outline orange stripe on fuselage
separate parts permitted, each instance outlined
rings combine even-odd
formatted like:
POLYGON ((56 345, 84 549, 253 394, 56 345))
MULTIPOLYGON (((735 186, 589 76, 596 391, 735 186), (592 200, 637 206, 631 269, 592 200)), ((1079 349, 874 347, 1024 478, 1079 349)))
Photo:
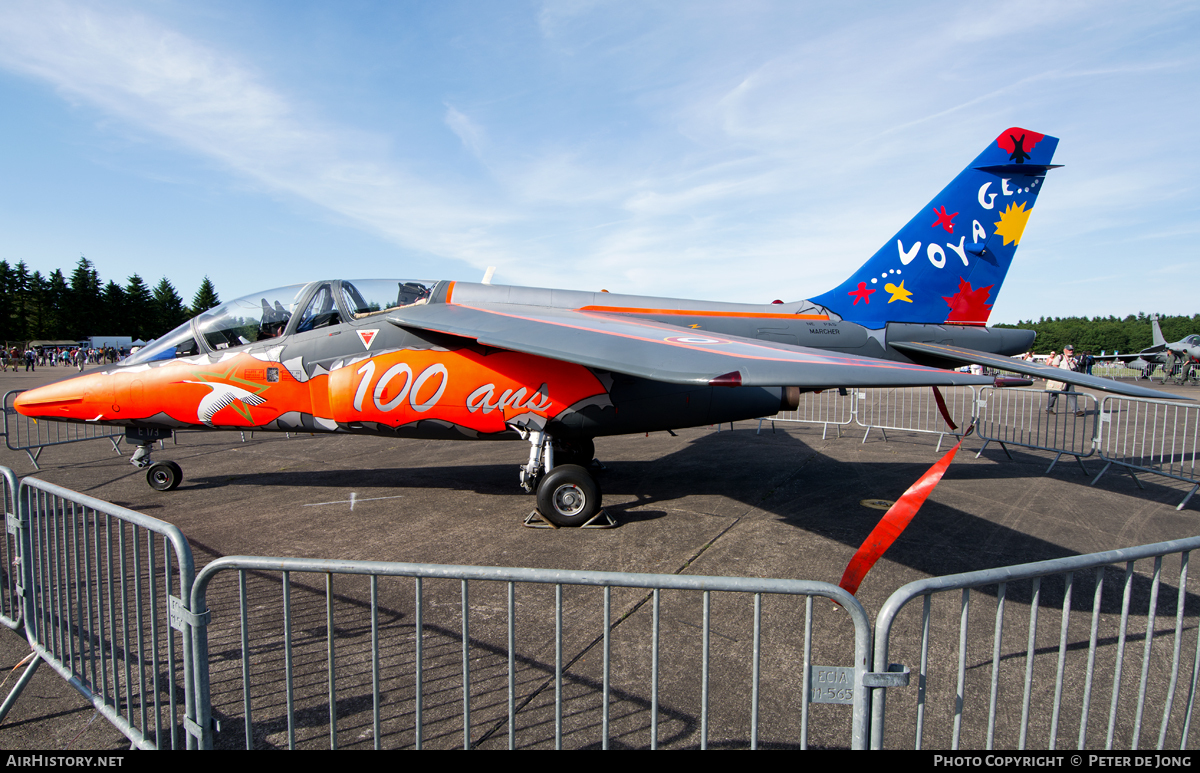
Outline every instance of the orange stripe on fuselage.
POLYGON ((716 311, 706 310, 660 309, 633 307, 595 306, 585 306, 578 309, 580 311, 644 315, 715 317, 814 320, 829 320, 828 315, 812 314, 800 314, 716 311))
MULTIPOLYGON (((476 307, 460 303, 459 307, 504 317, 524 320, 571 329, 583 330, 618 337, 704 352, 734 358, 797 363, 815 363, 820 362, 837 363, 872 369, 904 370, 926 372, 931 369, 920 366, 885 360, 867 358, 857 355, 842 355, 821 353, 817 350, 796 351, 793 357, 751 355, 739 352, 732 352, 686 344, 662 338, 652 338, 582 325, 476 307)), ((675 332, 674 326, 647 320, 630 320, 629 324, 660 332, 675 332)), ((725 342, 757 350, 782 354, 782 350, 745 340, 740 342, 729 341, 725 342)))

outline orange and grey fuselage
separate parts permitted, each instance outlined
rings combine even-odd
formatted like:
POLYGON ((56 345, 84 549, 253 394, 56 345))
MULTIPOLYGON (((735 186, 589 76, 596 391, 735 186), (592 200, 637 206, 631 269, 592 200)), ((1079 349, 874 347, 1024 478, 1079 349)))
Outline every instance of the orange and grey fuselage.
POLYGON ((886 351, 882 335, 801 304, 755 306, 447 282, 427 283, 397 280, 328 281, 260 293, 213 309, 115 367, 26 392, 16 398, 18 412, 38 418, 170 429, 195 427, 370 434, 453 439, 514 438, 522 428, 566 439, 660 430, 739 420, 773 413, 803 390, 849 385, 954 383, 972 378, 877 358, 886 351), (395 297, 397 287, 419 288, 416 299, 395 297), (534 354, 540 338, 547 354, 534 354), (506 336, 522 338, 518 343, 496 340, 506 336))

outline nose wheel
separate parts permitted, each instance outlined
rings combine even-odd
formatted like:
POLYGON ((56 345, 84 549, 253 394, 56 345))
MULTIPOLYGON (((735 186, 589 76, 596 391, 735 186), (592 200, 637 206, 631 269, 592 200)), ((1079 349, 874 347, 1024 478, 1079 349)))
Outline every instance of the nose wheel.
POLYGON ((182 471, 180 466, 173 461, 165 461, 152 464, 147 471, 147 483, 154 489, 158 491, 169 491, 175 489, 182 480, 182 471))
POLYGON ((183 479, 182 469, 178 464, 172 461, 152 462, 151 453, 153 442, 148 443, 142 442, 135 450, 130 459, 130 463, 135 467, 147 469, 146 479, 149 486, 158 491, 168 491, 176 489, 183 479))

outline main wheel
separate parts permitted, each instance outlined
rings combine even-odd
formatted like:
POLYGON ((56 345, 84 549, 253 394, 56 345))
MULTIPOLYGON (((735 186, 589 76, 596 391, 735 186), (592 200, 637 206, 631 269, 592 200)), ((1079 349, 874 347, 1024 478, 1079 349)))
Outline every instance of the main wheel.
POLYGON ((555 440, 555 459, 556 465, 574 465, 585 467, 595 458, 595 446, 592 438, 580 438, 568 440, 555 440))
POLYGON ((601 503, 601 493, 596 482, 582 467, 568 464, 557 466, 541 480, 537 492, 537 510, 548 520, 557 526, 570 527, 583 525, 599 512, 601 503))
POLYGON ((147 471, 147 482, 154 489, 158 491, 167 491, 175 489, 180 483, 182 479, 182 471, 179 465, 172 461, 154 463, 147 471))

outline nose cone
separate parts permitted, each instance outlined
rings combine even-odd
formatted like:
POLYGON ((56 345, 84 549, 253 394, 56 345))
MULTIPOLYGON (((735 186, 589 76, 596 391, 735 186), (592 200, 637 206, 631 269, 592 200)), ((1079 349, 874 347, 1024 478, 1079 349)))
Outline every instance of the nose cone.
POLYGON ((71 420, 94 420, 111 411, 112 384, 109 376, 99 373, 83 375, 23 392, 15 397, 14 405, 19 414, 29 417, 71 420))

